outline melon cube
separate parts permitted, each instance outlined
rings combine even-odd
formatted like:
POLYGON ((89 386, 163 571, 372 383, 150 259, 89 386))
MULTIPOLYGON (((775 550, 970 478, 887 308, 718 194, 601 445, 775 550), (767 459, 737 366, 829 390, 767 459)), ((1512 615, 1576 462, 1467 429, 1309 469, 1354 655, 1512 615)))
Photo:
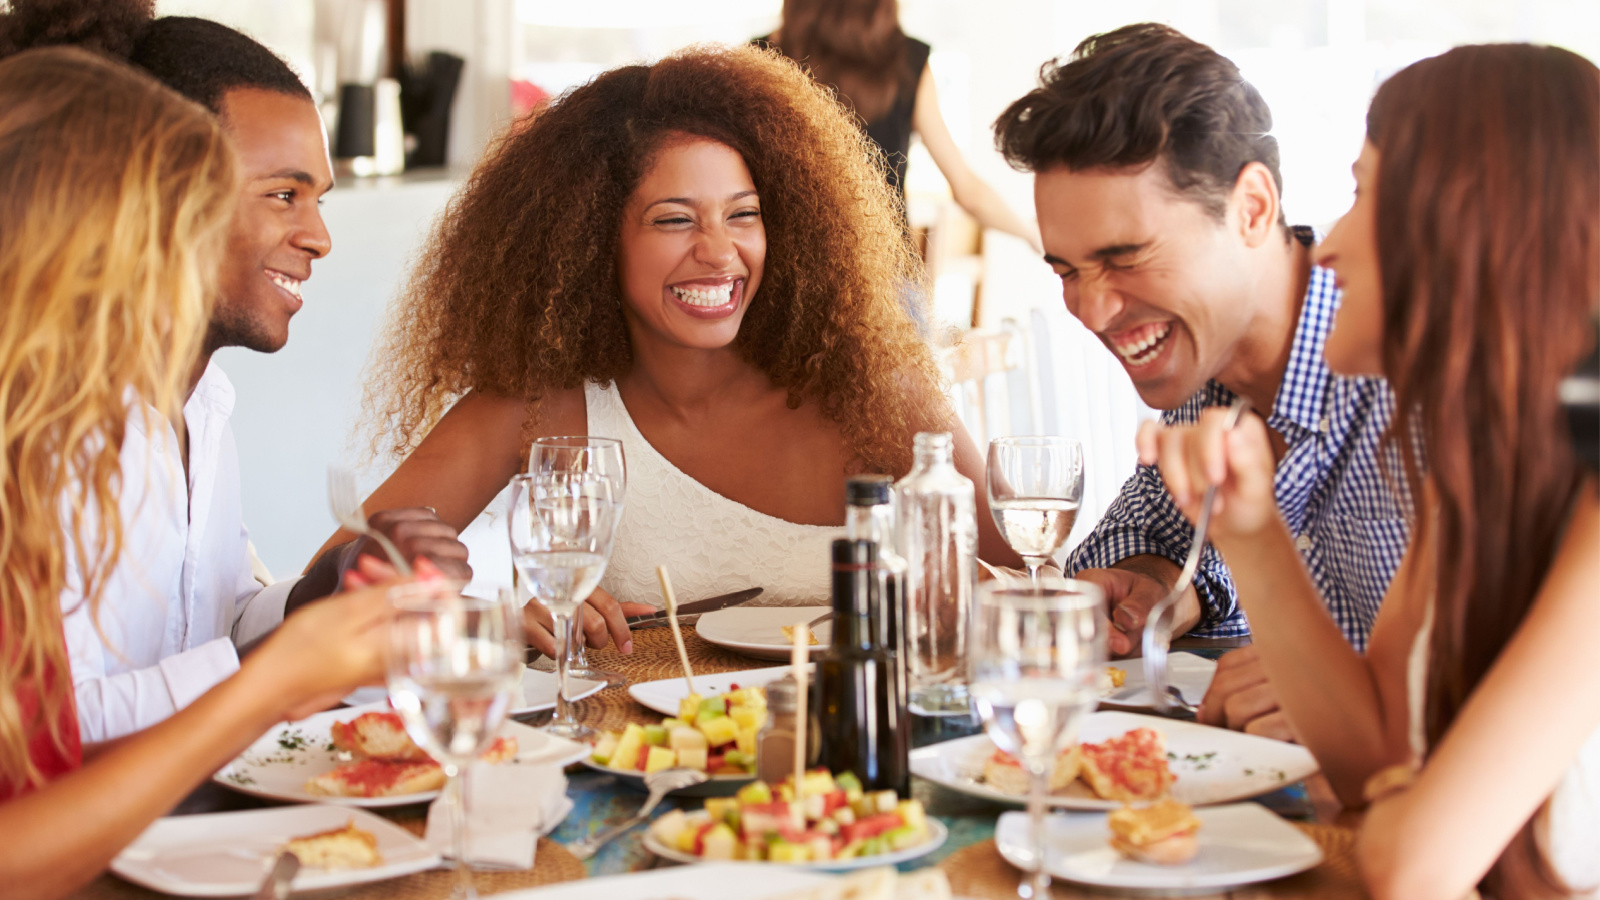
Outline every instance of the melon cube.
POLYGON ((677 761, 678 766, 699 771, 708 771, 708 751, 704 746, 697 748, 686 748, 676 751, 677 761))
POLYGON ((668 846, 675 845, 679 833, 687 828, 687 817, 684 811, 680 809, 675 809, 657 818, 649 827, 649 832, 656 840, 668 846))
POLYGON ((601 765, 607 765, 619 743, 620 734, 616 732, 604 732, 590 754, 593 761, 601 765))
POLYGON ((718 822, 701 837, 702 848, 701 857, 707 860, 734 860, 738 843, 736 834, 727 824, 718 822))
POLYGON ((708 745, 705 736, 698 730, 692 727, 684 726, 672 729, 666 743, 672 750, 680 752, 686 749, 696 749, 705 750, 708 745))

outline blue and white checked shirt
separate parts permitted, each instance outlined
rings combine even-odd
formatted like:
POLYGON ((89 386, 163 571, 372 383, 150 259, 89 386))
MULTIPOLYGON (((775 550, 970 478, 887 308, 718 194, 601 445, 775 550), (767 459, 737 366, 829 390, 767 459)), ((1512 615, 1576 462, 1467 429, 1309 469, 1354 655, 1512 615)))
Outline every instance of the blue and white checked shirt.
MULTIPOLYGON (((1393 410, 1393 393, 1383 379, 1341 377, 1330 372, 1323 358, 1323 345, 1339 301, 1332 271, 1313 267, 1285 374, 1266 424, 1286 438, 1287 450, 1275 473, 1275 492, 1280 511, 1328 608, 1352 646, 1363 651, 1378 608, 1408 544, 1411 506, 1396 455, 1381 444, 1393 410)), ((1155 467, 1140 466, 1090 535, 1067 560, 1067 571, 1106 567, 1133 555, 1156 554, 1181 565, 1189 550, 1193 529, 1172 501, 1155 467)), ((1216 549, 1205 549, 1195 581, 1203 616, 1191 635, 1211 637, 1249 635, 1249 625, 1239 605, 1231 576, 1216 549)), ((1213 380, 1181 407, 1162 414, 1164 424, 1195 424, 1206 407, 1230 405, 1235 394, 1213 380)), ((1296 229, 1296 237, 1307 242, 1310 230, 1296 229)))

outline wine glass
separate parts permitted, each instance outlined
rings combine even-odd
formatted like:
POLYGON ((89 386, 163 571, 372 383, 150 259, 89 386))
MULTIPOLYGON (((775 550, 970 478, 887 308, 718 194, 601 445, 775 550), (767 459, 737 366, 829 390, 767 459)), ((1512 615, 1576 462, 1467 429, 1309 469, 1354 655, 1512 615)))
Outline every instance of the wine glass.
POLYGON ((1049 876, 1045 869, 1045 803, 1051 767, 1060 752, 1073 744, 1081 717, 1097 704, 1099 678, 1106 660, 1106 634, 1103 613, 1104 593, 1094 584, 1050 576, 1024 588, 991 581, 981 586, 973 627, 974 648, 970 661, 970 692, 988 735, 998 748, 1018 759, 1032 778, 1028 806, 1031 823, 1031 872, 1019 885, 1018 896, 1043 900, 1048 896, 1049 876))
MULTIPOLYGON (((614 490, 613 498, 617 506, 619 524, 626 493, 626 465, 622 441, 612 438, 584 436, 556 436, 536 439, 530 451, 529 474, 553 472, 587 472, 612 478, 614 490)), ((569 626, 573 631, 568 643, 568 676, 604 682, 609 686, 627 685, 628 678, 622 673, 597 668, 588 661, 578 617, 574 615, 569 626)))
POLYGON ((487 749, 521 689, 524 650, 519 612, 509 593, 495 600, 462 597, 458 583, 436 581, 405 584, 391 589, 390 598, 397 611, 391 626, 387 681, 391 705, 399 713, 410 738, 442 766, 447 779, 445 793, 457 877, 451 900, 476 898, 468 856, 468 819, 466 775, 471 763, 487 749))
POLYGON ((1084 467, 1082 448, 1077 441, 1051 436, 1023 436, 995 438, 989 445, 986 479, 990 511, 1003 538, 1025 561, 1033 584, 1038 585, 1040 567, 1047 563, 1067 540, 1077 517, 1083 489, 1084 467))
POLYGON ((519 577, 551 614, 557 643, 558 696, 555 716, 545 730, 573 741, 591 738, 595 732, 575 719, 568 695, 568 646, 575 637, 574 621, 581 604, 598 585, 608 560, 619 508, 614 499, 612 479, 586 472, 515 475, 511 482, 511 502, 508 520, 511 551, 519 577))

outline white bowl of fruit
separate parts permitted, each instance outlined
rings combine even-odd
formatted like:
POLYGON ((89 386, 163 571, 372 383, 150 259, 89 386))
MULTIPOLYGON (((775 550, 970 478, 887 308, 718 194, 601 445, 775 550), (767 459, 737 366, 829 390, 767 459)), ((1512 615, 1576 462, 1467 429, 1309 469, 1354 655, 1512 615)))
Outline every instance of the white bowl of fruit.
POLYGON ((678 717, 665 719, 658 725, 629 724, 622 732, 603 732, 585 764, 615 776, 644 791, 644 775, 674 767, 706 772, 709 778, 704 783, 673 792, 677 796, 728 796, 753 780, 756 767, 756 737, 767 716, 765 693, 757 686, 704 698, 694 693, 682 700, 678 717))
POLYGON ((708 798, 702 811, 673 810, 654 820, 645 839, 645 847, 657 855, 680 862, 712 861, 788 865, 835 871, 898 863, 928 854, 943 844, 949 831, 937 820, 927 816, 919 800, 900 798, 894 790, 864 791, 858 778, 848 771, 835 777, 825 770, 814 770, 803 777, 801 798, 796 802, 792 777, 775 789, 758 780, 742 787, 733 798, 708 798))

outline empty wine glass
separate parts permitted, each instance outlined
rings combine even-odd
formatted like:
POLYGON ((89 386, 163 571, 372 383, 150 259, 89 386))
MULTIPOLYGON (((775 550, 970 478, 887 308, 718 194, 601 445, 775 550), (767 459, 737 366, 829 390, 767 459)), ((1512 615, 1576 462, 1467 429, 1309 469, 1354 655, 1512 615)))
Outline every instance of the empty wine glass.
POLYGON ((611 478, 587 473, 557 472, 514 476, 511 483, 511 501, 508 522, 511 552, 520 578, 552 616, 557 646, 558 693, 555 717, 545 730, 562 737, 577 740, 592 737, 595 732, 575 719, 569 698, 568 646, 576 637, 573 624, 581 604, 600 582, 610 554, 618 511, 611 478))
POLYGON ((1024 559, 1034 585, 1038 584, 1040 567, 1051 561, 1070 534, 1077 517, 1083 489, 1084 467, 1082 448, 1077 441, 1050 436, 999 437, 990 443, 987 465, 987 488, 990 511, 1003 538, 1024 559))
POLYGON ((389 592, 397 613, 391 625, 387 683, 391 701, 413 741, 441 765, 446 776, 445 798, 457 874, 452 899, 476 898, 468 856, 468 812, 465 782, 470 764, 487 749, 521 689, 524 650, 519 611, 507 595, 495 600, 462 597, 457 583, 433 582, 400 585, 389 592))
POLYGON ((1030 775, 1031 864, 1029 874, 1018 886, 1019 897, 1041 900, 1047 897, 1050 879, 1045 867, 1045 804, 1051 768, 1060 752, 1075 743, 1079 721, 1097 703, 1099 677, 1106 659, 1106 634, 1103 614, 1104 592, 1087 582, 1048 577, 1029 587, 1014 587, 991 581, 981 586, 973 627, 970 692, 988 735, 998 748, 1018 759, 1030 775))
MULTIPOLYGON (((587 472, 612 478, 619 524, 626 494, 626 461, 621 441, 613 438, 586 436, 555 436, 536 439, 530 451, 529 474, 556 472, 587 472)), ((573 632, 568 641, 568 676, 605 682, 609 686, 626 685, 628 680, 623 673, 596 668, 588 659, 578 616, 574 615, 568 622, 573 632)))

